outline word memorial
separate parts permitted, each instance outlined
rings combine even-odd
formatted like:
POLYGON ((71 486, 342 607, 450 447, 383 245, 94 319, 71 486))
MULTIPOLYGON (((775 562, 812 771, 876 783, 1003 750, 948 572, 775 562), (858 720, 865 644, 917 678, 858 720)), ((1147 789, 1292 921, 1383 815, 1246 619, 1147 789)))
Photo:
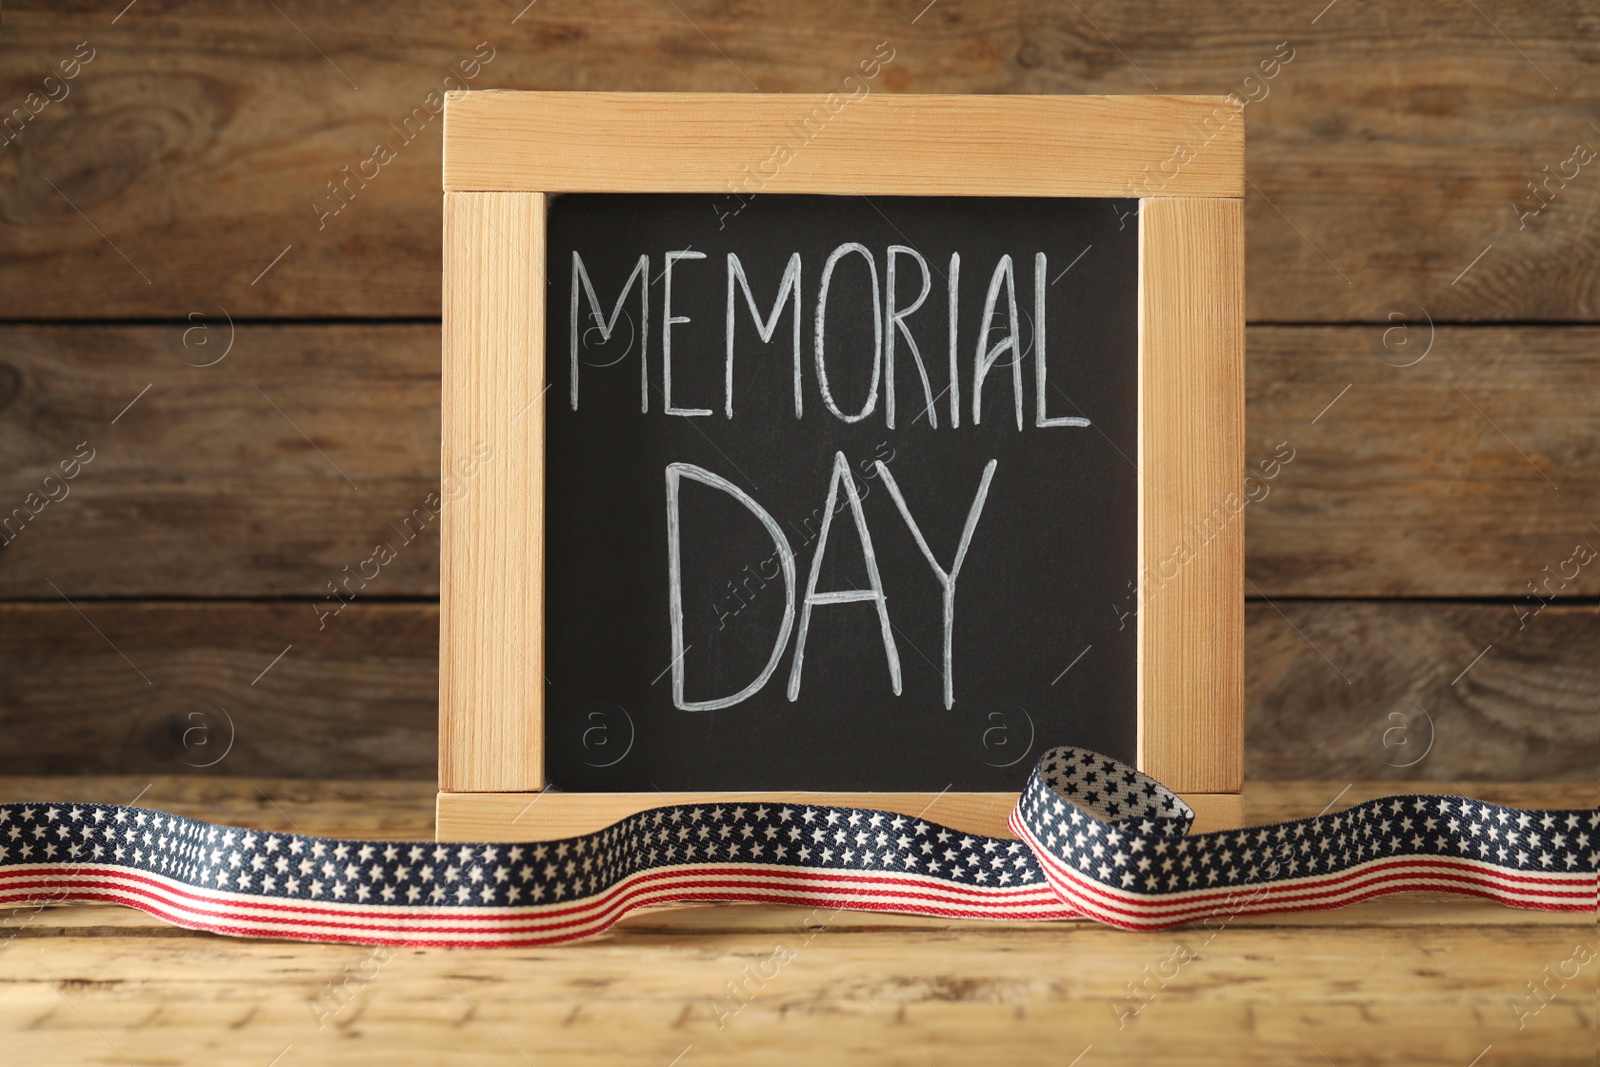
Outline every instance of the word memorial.
POLYGON ((706 94, 465 93, 446 102, 444 455, 483 440, 498 460, 474 495, 441 519, 441 839, 522 839, 528 832, 579 833, 659 803, 846 803, 935 816, 974 832, 999 833, 1036 760, 1052 744, 1089 748, 1174 781, 1207 820, 1236 802, 1241 771, 1242 523, 1225 524, 1198 546, 1189 532, 1239 492, 1242 477, 1242 129, 1235 123, 1208 141, 1155 198, 1129 197, 1130 181, 1218 105, 1212 98, 862 97, 796 152, 733 215, 716 211, 747 160, 765 155, 811 97, 706 94), (1181 545, 1182 567, 1156 567, 1181 545))

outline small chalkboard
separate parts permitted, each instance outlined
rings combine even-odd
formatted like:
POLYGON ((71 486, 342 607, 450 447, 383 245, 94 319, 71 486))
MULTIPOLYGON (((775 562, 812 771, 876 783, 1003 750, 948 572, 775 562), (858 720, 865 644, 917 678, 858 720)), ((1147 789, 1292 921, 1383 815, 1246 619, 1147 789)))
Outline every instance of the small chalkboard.
POLYGON ((1238 793, 1242 690, 1242 129, 1213 98, 864 98, 499 93, 452 95, 446 136, 445 471, 460 483, 443 520, 440 839, 577 831, 667 799, 793 795, 913 811, 940 802, 944 819, 995 832, 1040 751, 1079 744, 1139 765, 1188 793, 1238 793))

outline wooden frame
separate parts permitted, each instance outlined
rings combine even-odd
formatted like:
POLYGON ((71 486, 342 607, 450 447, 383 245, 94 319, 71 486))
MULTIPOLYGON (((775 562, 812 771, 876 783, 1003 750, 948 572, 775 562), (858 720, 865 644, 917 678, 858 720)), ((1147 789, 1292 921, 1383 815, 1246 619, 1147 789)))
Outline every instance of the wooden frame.
POLYGON ((1011 97, 480 92, 448 94, 445 127, 442 466, 448 479, 464 456, 485 456, 442 517, 439 840, 519 840, 589 831, 655 804, 761 797, 888 808, 926 816, 966 831, 1003 835, 1014 794, 806 793, 595 794, 543 791, 544 236, 547 194, 570 192, 703 192, 1115 197, 1140 199, 1139 394, 1138 763, 1195 805, 1202 828, 1240 824, 1243 732, 1243 521, 1233 506, 1243 475, 1243 118, 1230 99, 1217 97, 1011 97), (770 176, 759 166, 799 122, 813 132, 805 147, 770 176), (1196 524, 1208 534, 1196 549, 1196 524))

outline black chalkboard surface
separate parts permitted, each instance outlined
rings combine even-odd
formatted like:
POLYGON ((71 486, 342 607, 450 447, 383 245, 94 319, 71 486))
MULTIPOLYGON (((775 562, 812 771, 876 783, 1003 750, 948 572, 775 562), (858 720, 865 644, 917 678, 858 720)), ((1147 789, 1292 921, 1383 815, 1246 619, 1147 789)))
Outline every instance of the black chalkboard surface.
POLYGON ((1137 570, 1137 204, 1099 199, 575 194, 553 198, 548 215, 545 671, 545 770, 551 786, 566 791, 645 792, 659 790, 1015 791, 1043 746, 1076 743, 1133 763, 1136 727, 1135 627, 1129 591, 1137 570))

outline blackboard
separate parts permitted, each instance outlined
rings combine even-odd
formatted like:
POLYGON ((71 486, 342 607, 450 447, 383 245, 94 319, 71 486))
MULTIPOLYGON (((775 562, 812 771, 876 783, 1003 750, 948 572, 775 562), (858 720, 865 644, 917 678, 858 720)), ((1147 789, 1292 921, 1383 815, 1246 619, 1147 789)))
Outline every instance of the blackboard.
POLYGON ((551 787, 568 791, 738 790, 1015 791, 1043 746, 1079 744, 1133 763, 1136 731, 1136 597, 1138 478, 1138 203, 1081 198, 572 194, 552 198, 546 226, 545 769, 551 787), (945 671, 946 585, 926 554, 948 575, 972 519, 951 602, 950 671, 945 671), (826 540, 809 613, 805 605, 825 524, 826 540), (824 285, 823 367, 817 360, 817 318, 824 285), (727 704, 772 664, 761 689, 727 704), (792 615, 785 577, 785 544, 792 555, 792 615), (873 554, 865 554, 851 484, 873 554))

